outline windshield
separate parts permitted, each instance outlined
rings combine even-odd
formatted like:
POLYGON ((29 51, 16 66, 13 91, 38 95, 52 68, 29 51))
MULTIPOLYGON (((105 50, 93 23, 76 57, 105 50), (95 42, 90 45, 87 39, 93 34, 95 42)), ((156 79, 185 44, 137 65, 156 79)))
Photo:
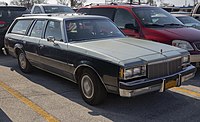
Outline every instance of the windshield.
POLYGON ((90 40, 95 39, 112 38, 121 37, 125 37, 123 33, 109 20, 105 19, 85 19, 83 20, 78 20, 66 21, 66 26, 67 34, 69 42, 75 41, 90 40))
POLYGON ((44 8, 45 13, 75 13, 74 10, 73 11, 70 7, 64 6, 43 6, 44 8))
POLYGON ((143 25, 147 27, 158 27, 175 26, 183 26, 183 25, 179 20, 174 17, 169 13, 162 9, 157 7, 143 7, 139 8, 133 8, 133 10, 137 17, 141 20, 143 25))
POLYGON ((182 16, 184 17, 176 17, 184 24, 200 24, 200 22, 197 20, 191 17, 187 16, 182 16))

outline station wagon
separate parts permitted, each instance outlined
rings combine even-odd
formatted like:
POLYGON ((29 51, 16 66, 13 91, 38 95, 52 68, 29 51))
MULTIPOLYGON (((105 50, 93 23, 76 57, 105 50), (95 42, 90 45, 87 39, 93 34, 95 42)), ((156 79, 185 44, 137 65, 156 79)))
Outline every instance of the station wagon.
POLYGON ((115 26, 111 20, 105 17, 87 15, 69 14, 59 14, 57 15, 39 15, 20 17, 15 20, 7 32, 5 38, 5 48, 3 48, 4 52, 17 58, 19 66, 22 72, 29 73, 33 67, 35 67, 65 78, 78 84, 83 99, 90 105, 96 105, 101 103, 105 98, 108 93, 118 94, 123 97, 131 97, 154 91, 158 91, 162 92, 172 87, 176 87, 180 86, 182 82, 191 78, 195 75, 196 68, 190 64, 189 56, 189 52, 183 49, 160 43, 127 37, 115 26))

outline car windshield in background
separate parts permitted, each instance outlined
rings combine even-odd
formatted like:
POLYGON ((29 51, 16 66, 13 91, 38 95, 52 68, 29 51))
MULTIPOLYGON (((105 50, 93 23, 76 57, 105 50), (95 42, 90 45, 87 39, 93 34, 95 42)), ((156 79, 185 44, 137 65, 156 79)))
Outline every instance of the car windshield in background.
POLYGON ((75 13, 75 11, 70 8, 71 7, 63 6, 43 6, 44 8, 45 13, 75 13))
POLYGON ((84 20, 80 20, 66 21, 66 24, 67 34, 69 42, 76 41, 88 40, 95 39, 111 38, 120 37, 125 37, 123 33, 110 21, 106 19, 86 19, 84 20))
POLYGON ((29 13, 27 9, 23 7, 9 7, 7 8, 3 7, 1 8, 0 6, 0 19, 3 20, 12 21, 17 17, 23 15, 21 14, 25 14, 29 13))
POLYGON ((136 13, 137 17, 141 20, 144 26, 149 27, 170 27, 174 26, 181 27, 184 25, 174 17, 171 14, 160 8, 154 7, 142 7, 140 8, 133 8, 134 13, 136 13))
POLYGON ((200 25, 200 22, 197 20, 191 17, 187 16, 182 16, 180 17, 176 17, 184 24, 196 24, 200 25))

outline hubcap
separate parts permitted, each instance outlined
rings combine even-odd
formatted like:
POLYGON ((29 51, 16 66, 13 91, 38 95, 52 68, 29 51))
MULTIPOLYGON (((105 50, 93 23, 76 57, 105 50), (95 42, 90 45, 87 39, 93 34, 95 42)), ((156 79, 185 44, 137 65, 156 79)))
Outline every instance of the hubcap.
POLYGON ((22 69, 25 69, 26 67, 26 59, 24 54, 22 53, 20 53, 19 58, 19 62, 22 69))
POLYGON ((86 98, 92 98, 92 97, 94 94, 94 87, 93 83, 91 79, 88 75, 84 75, 81 80, 81 88, 83 93, 86 98))

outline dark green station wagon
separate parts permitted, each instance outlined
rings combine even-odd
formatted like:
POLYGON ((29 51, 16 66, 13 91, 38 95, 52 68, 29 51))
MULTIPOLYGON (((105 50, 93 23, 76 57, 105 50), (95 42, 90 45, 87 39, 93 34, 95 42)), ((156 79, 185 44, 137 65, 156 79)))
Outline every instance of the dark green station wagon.
POLYGON ((31 71, 32 67, 36 67, 74 82, 78 84, 83 100, 91 105, 97 105, 103 101, 108 93, 118 94, 123 97, 130 97, 150 92, 157 91, 162 92, 169 88, 180 86, 182 82, 191 78, 195 75, 196 69, 194 66, 190 65, 189 57, 189 53, 185 50, 167 45, 149 41, 127 37, 113 24, 111 20, 105 17, 73 14, 58 14, 54 15, 36 15, 17 18, 10 27, 5 36, 5 48, 3 48, 4 52, 18 58, 19 67, 23 73, 27 73, 31 71))

